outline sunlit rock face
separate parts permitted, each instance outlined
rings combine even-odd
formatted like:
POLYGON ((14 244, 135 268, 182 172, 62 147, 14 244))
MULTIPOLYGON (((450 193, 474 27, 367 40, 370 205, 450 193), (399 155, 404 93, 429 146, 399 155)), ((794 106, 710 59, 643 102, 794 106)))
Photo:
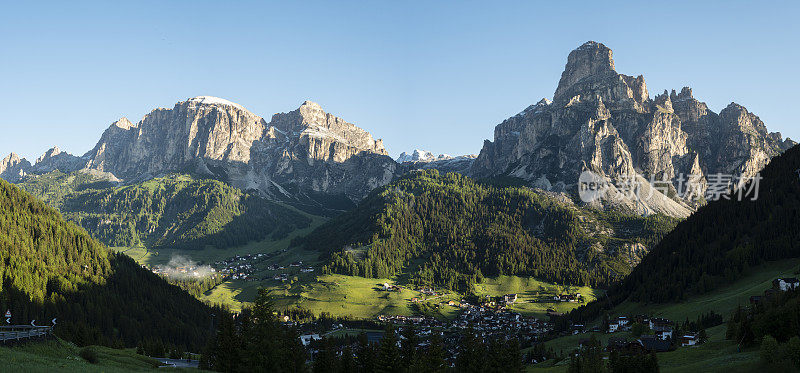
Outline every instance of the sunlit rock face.
POLYGON ((360 199, 375 187, 385 185, 394 177, 396 164, 387 154, 381 140, 376 140, 365 130, 323 111, 318 104, 307 101, 296 110, 286 113, 275 114, 269 123, 240 105, 223 99, 207 96, 201 96, 177 103, 172 109, 161 108, 151 111, 136 125, 124 118, 115 122, 104 132, 96 146, 83 157, 87 160, 87 168, 108 172, 126 181, 142 180, 173 172, 194 172, 218 177, 238 187, 259 190, 266 194, 291 194, 304 189, 323 193, 344 194, 354 200, 360 199))
POLYGON ((665 190, 643 190, 650 198, 631 198, 613 187, 599 205, 611 206, 644 214, 661 213, 680 217, 688 215, 696 206, 690 194, 676 193, 683 186, 678 179, 692 175, 699 188, 694 195, 702 194, 707 186, 706 175, 718 173, 753 176, 774 156, 794 145, 793 141, 782 138, 779 133, 769 133, 759 118, 733 103, 718 115, 710 111, 705 104, 695 99, 689 87, 650 98, 644 78, 616 73, 612 51, 603 44, 590 41, 571 52, 552 101, 544 99, 496 126, 493 141, 485 141, 480 154, 472 166, 471 173, 477 177, 508 175, 528 181, 531 185, 560 192, 575 193, 580 172, 589 170, 610 181, 622 179, 635 180, 646 183, 653 179, 673 181, 665 190))

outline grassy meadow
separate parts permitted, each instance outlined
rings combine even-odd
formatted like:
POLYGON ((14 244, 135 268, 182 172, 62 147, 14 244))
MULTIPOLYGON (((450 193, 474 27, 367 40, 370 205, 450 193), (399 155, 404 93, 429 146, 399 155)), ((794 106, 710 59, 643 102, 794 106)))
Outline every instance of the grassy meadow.
POLYGON ((84 347, 94 351, 97 357, 97 362, 92 364, 80 356, 81 348, 60 339, 53 339, 48 341, 27 343, 9 347, 0 347, 0 361, 2 361, 2 371, 33 372, 31 373, 56 371, 63 372, 112 372, 151 371, 162 364, 151 358, 136 354, 130 350, 120 350, 97 346, 84 347))

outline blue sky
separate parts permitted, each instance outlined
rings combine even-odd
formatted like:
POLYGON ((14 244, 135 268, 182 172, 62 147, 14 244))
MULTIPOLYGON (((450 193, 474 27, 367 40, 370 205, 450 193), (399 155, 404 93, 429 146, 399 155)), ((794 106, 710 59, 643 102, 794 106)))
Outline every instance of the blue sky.
POLYGON ((54 145, 79 156, 90 149, 110 123, 123 115, 135 122, 155 107, 172 107, 175 102, 199 95, 219 96, 241 104, 267 119, 274 113, 294 110, 306 99, 320 103, 324 109, 381 137, 393 156, 416 147, 439 153, 462 154, 479 152, 484 139, 491 139, 494 126, 544 97, 551 98, 570 51, 589 39, 602 42, 614 50, 617 71, 631 75, 643 74, 652 97, 665 89, 692 86, 695 96, 717 112, 734 100, 760 116, 771 130, 799 139, 795 100, 800 82, 797 72, 799 28, 796 18, 800 7, 793 2, 773 2, 769 5, 724 1, 704 3, 673 1, 654 7, 644 2, 438 2, 364 1, 245 2, 175 1, 86 2, 80 1, 41 3, 16 1, 4 4, 0 17, 0 153, 15 152, 32 160, 54 145))

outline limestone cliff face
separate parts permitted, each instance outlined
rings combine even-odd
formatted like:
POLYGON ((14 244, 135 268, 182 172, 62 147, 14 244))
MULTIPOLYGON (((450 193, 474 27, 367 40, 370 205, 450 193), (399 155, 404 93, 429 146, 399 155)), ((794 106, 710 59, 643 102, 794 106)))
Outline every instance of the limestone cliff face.
POLYGON ((494 141, 485 141, 483 149, 471 168, 471 174, 480 177, 506 175, 522 178, 533 186, 561 192, 576 193, 578 176, 583 170, 591 170, 609 180, 625 178, 646 182, 652 179, 676 181, 666 190, 652 190, 646 186, 640 192, 655 196, 647 199, 628 198, 613 186, 602 205, 610 205, 645 214, 659 212, 674 216, 687 216, 695 207, 690 198, 675 197, 675 192, 679 186, 675 177, 693 175, 699 187, 693 193, 702 195, 707 185, 706 176, 711 173, 728 173, 751 176, 758 172, 771 158, 794 144, 790 139, 783 140, 779 133, 768 133, 762 121, 739 105, 732 104, 718 115, 710 111, 705 104, 694 99, 690 89, 684 88, 680 93, 666 92, 651 99, 642 76, 634 77, 616 73, 611 50, 600 43, 588 42, 570 53, 552 102, 545 99, 501 123, 495 128, 494 141))
POLYGON ((395 164, 387 155, 381 140, 374 140, 369 133, 335 116, 324 112, 318 104, 308 101, 292 112, 275 114, 269 123, 240 105, 220 98, 201 96, 177 103, 172 109, 155 109, 135 125, 123 118, 113 123, 103 134, 95 147, 83 157, 87 160, 87 168, 111 173, 127 181, 143 180, 171 172, 197 172, 218 177, 240 188, 260 190, 266 194, 277 194, 287 195, 304 190, 326 193, 344 194, 357 201, 373 188, 387 184, 395 174, 395 164))
POLYGON ((30 170, 31 166, 30 162, 14 153, 10 153, 9 155, 0 161, 0 178, 1 178, 10 182, 16 182, 22 179, 30 170))
POLYGON ((147 178, 169 172, 181 171, 201 160, 247 163, 250 159, 250 149, 254 141, 259 140, 266 126, 264 120, 240 106, 226 100, 202 96, 177 103, 172 109, 157 108, 148 114, 135 126, 124 118, 115 122, 105 131, 97 145, 85 157, 90 159, 89 167, 111 173, 123 179, 136 179, 147 178))

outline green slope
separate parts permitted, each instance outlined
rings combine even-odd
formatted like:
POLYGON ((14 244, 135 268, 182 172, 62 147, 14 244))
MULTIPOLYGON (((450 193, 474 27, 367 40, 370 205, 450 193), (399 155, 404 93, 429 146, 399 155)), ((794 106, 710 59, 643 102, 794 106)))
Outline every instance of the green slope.
POLYGON ((522 187, 494 187, 457 174, 440 175, 437 171, 420 171, 411 173, 388 185, 373 191, 356 209, 331 220, 306 237, 296 240, 293 244, 308 249, 319 250, 329 256, 326 272, 381 278, 407 273, 413 282, 431 284, 450 289, 467 290, 483 278, 504 275, 532 276, 546 281, 578 285, 603 286, 622 278, 638 260, 630 248, 638 244, 651 246, 675 224, 675 220, 661 216, 642 217, 621 215, 580 208, 564 198, 522 187))
POLYGON ((125 372, 150 371, 162 364, 155 360, 141 355, 137 355, 127 350, 121 350, 98 346, 85 347, 96 352, 98 360, 94 364, 87 361, 80 356, 82 348, 68 342, 59 339, 47 340, 49 341, 28 343, 12 347, 0 347, 0 361, 2 361, 4 371, 37 372, 52 372, 56 371, 63 372, 125 372))
POLYGON ((19 186, 60 210, 66 218, 84 227, 93 237, 110 246, 186 249, 223 248, 242 245, 252 241, 284 238, 289 232, 309 226, 310 218, 295 209, 254 196, 215 180, 194 178, 186 175, 171 175, 132 185, 119 187, 80 171, 70 174, 56 172, 26 179, 19 186))
POLYGON ((33 320, 48 320, 58 317, 55 333, 78 344, 133 345, 144 339, 159 339, 165 342, 198 350, 209 335, 210 309, 186 293, 143 268, 127 256, 110 253, 103 245, 90 237, 83 229, 63 219, 59 212, 5 181, 0 180, 0 276, 2 283, 0 290, 0 308, 12 310, 12 323, 26 324, 33 320))

